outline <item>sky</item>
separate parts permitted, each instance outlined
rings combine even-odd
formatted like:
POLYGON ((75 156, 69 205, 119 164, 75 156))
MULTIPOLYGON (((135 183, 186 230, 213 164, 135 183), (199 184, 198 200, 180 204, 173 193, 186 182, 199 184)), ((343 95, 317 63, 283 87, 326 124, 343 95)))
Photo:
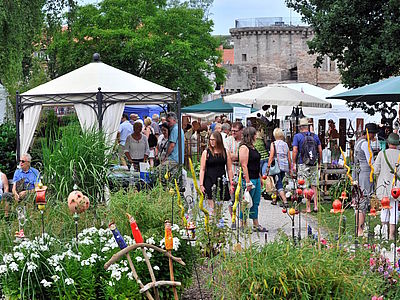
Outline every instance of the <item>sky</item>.
MULTIPOLYGON (((235 19, 255 18, 262 17, 282 17, 284 22, 289 24, 291 16, 292 22, 295 25, 300 23, 300 15, 296 13, 291 9, 287 8, 284 0, 215 0, 211 8, 209 17, 214 21, 214 28, 213 35, 229 35, 229 29, 235 27, 235 19)), ((96 3, 100 0, 78 0, 78 4, 92 3, 96 3)))
POLYGON ((284 22, 289 23, 290 17, 291 15, 293 24, 300 23, 300 15, 287 7, 284 0, 214 0, 214 2, 210 12, 211 12, 210 18, 214 21, 214 30, 213 34, 222 35, 229 35, 229 29, 235 27, 235 19, 266 17, 283 17, 284 22))

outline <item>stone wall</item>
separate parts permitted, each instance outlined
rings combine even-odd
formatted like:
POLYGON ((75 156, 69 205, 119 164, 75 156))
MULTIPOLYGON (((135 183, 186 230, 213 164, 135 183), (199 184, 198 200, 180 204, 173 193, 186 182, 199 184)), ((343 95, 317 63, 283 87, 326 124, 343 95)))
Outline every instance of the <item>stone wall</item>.
POLYGON ((237 92, 264 86, 271 83, 275 83, 285 81, 302 82, 306 82, 323 87, 332 87, 339 83, 339 74, 335 64, 328 61, 329 67, 325 65, 317 71, 313 66, 316 57, 307 54, 308 48, 307 41, 313 37, 313 32, 311 28, 306 26, 270 26, 268 27, 237 28, 229 29, 234 42, 234 65, 224 66, 227 70, 227 80, 225 84, 225 92, 230 93, 237 92))

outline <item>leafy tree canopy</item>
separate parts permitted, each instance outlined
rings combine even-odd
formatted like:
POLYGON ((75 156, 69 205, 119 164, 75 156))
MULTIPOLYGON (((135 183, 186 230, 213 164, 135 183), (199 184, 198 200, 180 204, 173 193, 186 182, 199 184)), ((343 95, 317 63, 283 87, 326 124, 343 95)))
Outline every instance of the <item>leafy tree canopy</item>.
POLYGON ((48 48, 50 58, 53 59, 52 77, 59 76, 66 73, 91 61, 92 55, 96 52, 100 53, 104 62, 128 72, 173 89, 181 88, 183 105, 188 105, 199 102, 203 95, 213 91, 214 83, 211 76, 215 74, 217 84, 224 81, 224 71, 217 66, 221 54, 216 50, 218 43, 211 35, 213 23, 204 18, 204 10, 191 8, 186 4, 167 5, 166 1, 160 0, 104 0, 97 5, 88 5, 75 8, 74 17, 67 30, 60 30, 53 36, 48 48))
MULTIPOLYGON (((373 1, 367 0, 286 0, 287 4, 302 15, 304 20, 313 27, 315 34, 314 38, 308 43, 311 54, 318 54, 316 66, 320 65, 324 55, 328 56, 332 59, 336 60, 342 77, 342 82, 349 87, 359 87, 400 73, 400 16, 400 2, 396 0, 377 0, 373 1)), ((360 107, 370 114, 374 113, 374 110, 383 108, 381 104, 371 107, 361 102, 348 104, 352 107, 360 107)))

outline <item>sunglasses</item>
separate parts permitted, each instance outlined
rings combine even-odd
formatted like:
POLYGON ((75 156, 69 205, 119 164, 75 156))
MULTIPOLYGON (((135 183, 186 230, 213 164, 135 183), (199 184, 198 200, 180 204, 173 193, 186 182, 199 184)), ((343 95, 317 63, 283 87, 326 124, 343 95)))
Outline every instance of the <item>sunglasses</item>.
POLYGON ((30 162, 29 161, 25 160, 20 160, 20 163, 30 162))

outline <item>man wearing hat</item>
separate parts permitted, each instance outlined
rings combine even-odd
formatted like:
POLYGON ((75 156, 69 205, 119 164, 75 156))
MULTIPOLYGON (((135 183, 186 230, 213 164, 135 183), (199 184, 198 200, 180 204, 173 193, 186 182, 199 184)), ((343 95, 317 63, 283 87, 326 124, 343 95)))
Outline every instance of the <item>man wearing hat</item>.
MULTIPOLYGON (((296 171, 296 161, 298 165, 298 178, 305 179, 307 183, 311 185, 314 193, 314 207, 313 211, 318 212, 317 193, 318 178, 319 176, 318 167, 322 162, 322 149, 320 140, 316 134, 309 132, 309 122, 307 118, 301 118, 299 124, 299 133, 296 134, 293 139, 293 170, 296 171)), ((306 212, 311 212, 310 199, 307 199, 306 206, 306 212)))
MULTIPOLYGON (((389 240, 394 240, 395 236, 396 225, 398 221, 398 211, 395 207, 397 204, 395 200, 391 195, 391 190, 393 186, 393 178, 400 152, 397 148, 400 143, 399 140, 399 135, 395 133, 391 133, 386 141, 388 144, 388 149, 379 151, 374 165, 374 174, 378 175, 376 194, 379 200, 385 197, 389 197, 390 201, 390 208, 382 208, 381 215, 381 219, 382 225, 390 225, 389 230, 389 240)), ((400 186, 400 183, 397 178, 397 186, 400 186)), ((399 177, 400 173, 396 170, 397 175, 399 177)))
MULTIPOLYGON (((365 215, 370 203, 370 198, 374 188, 374 183, 370 181, 370 176, 371 168, 369 164, 370 152, 372 153, 372 148, 368 148, 367 136, 366 132, 368 128, 368 133, 370 141, 373 141, 378 130, 377 124, 372 123, 368 123, 365 127, 365 132, 363 132, 363 136, 356 142, 354 153, 355 153, 354 158, 355 165, 359 168, 359 174, 356 170, 355 174, 357 178, 358 175, 358 183, 361 191, 363 195, 363 198, 358 200, 358 204, 355 205, 358 206, 358 236, 362 236, 365 218, 365 215)), ((374 159, 372 156, 371 163, 372 165, 374 163, 374 159)))

